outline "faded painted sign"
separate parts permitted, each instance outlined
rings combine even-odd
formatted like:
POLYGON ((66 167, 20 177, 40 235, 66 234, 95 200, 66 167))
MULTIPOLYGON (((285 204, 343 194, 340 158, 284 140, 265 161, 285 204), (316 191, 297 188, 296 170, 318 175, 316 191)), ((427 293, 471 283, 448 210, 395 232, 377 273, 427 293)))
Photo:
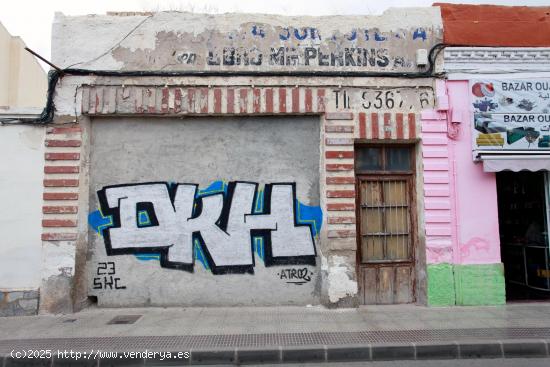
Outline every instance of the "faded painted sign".
POLYGON ((418 11, 418 16, 411 18, 403 13, 403 21, 398 24, 389 25, 377 17, 313 17, 301 19, 286 17, 254 16, 254 20, 242 15, 238 21, 233 15, 220 15, 215 17, 215 21, 207 22, 202 18, 193 17, 188 19, 186 14, 175 15, 161 14, 144 23, 139 31, 155 36, 154 47, 148 48, 133 45, 130 39, 112 50, 112 56, 116 61, 124 63, 126 68, 134 69, 146 62, 150 69, 167 70, 282 71, 325 71, 329 70, 364 71, 417 71, 423 69, 416 66, 415 55, 417 49, 428 50, 441 39, 441 29, 433 24, 439 20, 428 11, 418 11), (168 24, 159 24, 164 16, 168 24), (178 16, 180 21, 169 26, 178 16))
POLYGON ((474 112, 473 131, 473 144, 474 150, 541 150, 550 149, 550 79, 503 79, 501 80, 471 80, 470 85, 471 100, 474 112))
POLYGON ((335 109, 367 111, 389 111, 393 110, 402 111, 416 111, 433 106, 434 102, 433 90, 429 88, 355 88, 351 89, 336 89, 332 90, 331 107, 335 109))

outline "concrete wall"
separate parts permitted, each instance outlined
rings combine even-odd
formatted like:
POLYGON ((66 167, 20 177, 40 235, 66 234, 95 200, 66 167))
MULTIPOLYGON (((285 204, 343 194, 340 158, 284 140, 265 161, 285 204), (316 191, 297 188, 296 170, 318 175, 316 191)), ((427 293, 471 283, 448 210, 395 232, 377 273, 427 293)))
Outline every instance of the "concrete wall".
POLYGON ((40 285, 40 272, 42 257, 40 236, 41 230, 41 217, 44 141, 44 129, 40 127, 15 125, 17 126, 0 126, 0 144, 2 151, 0 158, 0 200, 5 208, 0 213, 0 224, 3 234, 0 244, 0 315, 19 315, 36 313, 38 302, 38 296, 37 291, 40 285))
POLYGON ((11 36, 0 23, 0 108, 7 108, 11 109, 33 107, 43 107, 46 101, 47 79, 46 73, 31 54, 26 51, 24 42, 18 37, 11 36))
MULTIPOLYGON (((94 119, 91 124, 90 202, 92 207, 99 207, 97 192, 105 186, 154 182, 170 182, 198 184, 202 193, 208 196, 227 189, 223 187, 231 181, 254 182, 259 184, 258 190, 264 190, 263 201, 271 200, 272 214, 276 209, 276 199, 265 192, 266 184, 281 183, 295 183, 296 199, 320 213, 319 201, 320 123, 318 118, 288 118, 251 117, 247 118, 209 118, 177 120, 165 119, 158 121, 147 119, 94 119)), ((234 305, 315 304, 320 298, 320 266, 300 264, 304 250, 310 249, 313 256, 317 247, 315 238, 322 223, 322 217, 308 219, 317 221, 312 233, 308 225, 306 239, 295 232, 294 225, 287 227, 280 218, 276 229, 259 244, 259 239, 251 241, 251 236, 242 219, 237 217, 239 197, 236 192, 232 196, 225 194, 227 211, 235 223, 227 225, 228 238, 220 237, 218 246, 211 240, 212 230, 203 226, 201 232, 203 244, 183 243, 194 250, 194 264, 177 271, 158 259, 158 255, 141 256, 142 249, 134 247, 127 248, 132 255, 107 257, 104 240, 92 229, 90 236, 93 256, 87 264, 89 269, 89 294, 98 296, 99 304, 108 306, 151 305, 234 305), (270 260, 267 241, 270 237, 274 257, 278 246, 288 247, 290 258, 278 259, 281 266, 266 266, 270 260), (121 286, 112 288, 107 282, 112 278, 99 275, 111 271, 100 268, 108 263, 121 286), (308 248, 300 250, 300 241, 306 240, 308 248), (284 243, 276 243, 279 235, 285 235, 284 243), (212 257, 209 262, 205 261, 209 253, 212 257)), ((123 246, 124 239, 117 237, 117 229, 109 227, 111 247, 123 246)), ((164 224, 160 216, 161 204, 158 200, 154 207, 160 226, 164 224)), ((136 236, 147 236, 146 230, 135 229, 136 236)), ((297 219, 308 213, 294 213, 297 219)), ((255 207, 262 208, 261 200, 257 200, 255 207)), ((203 216, 208 214, 203 201, 203 216)), ((189 208, 182 207, 178 210, 183 213, 189 208)), ((121 221, 125 210, 120 209, 121 221)), ((169 249, 169 257, 176 250, 169 249)), ((290 222, 295 222, 291 212, 290 222)), ((172 230, 164 226, 164 231, 172 230)))
MULTIPOLYGON (((320 302, 335 306, 357 306, 355 185, 353 149, 356 141, 415 140, 419 133, 419 111, 434 106, 433 78, 399 78, 399 72, 411 73, 426 70, 428 66, 416 65, 416 49, 429 49, 442 38, 438 8, 392 10, 379 17, 292 17, 257 15, 231 15, 209 16, 180 13, 159 13, 152 16, 98 16, 68 17, 57 15, 54 24, 52 57, 55 64, 102 70, 190 71, 190 75, 122 76, 66 76, 56 90, 56 123, 71 123, 48 129, 48 138, 57 142, 46 147, 46 178, 51 185, 44 188, 45 204, 55 208, 44 214, 43 251, 51 254, 43 267, 41 307, 43 312, 67 312, 86 304, 87 296, 95 294, 107 304, 175 304, 183 301, 155 290, 134 291, 135 298, 116 299, 93 290, 94 278, 108 276, 133 281, 133 265, 147 267, 158 283, 165 274, 179 284, 177 276, 188 277, 189 273, 160 267, 157 260, 142 262, 116 251, 102 261, 100 273, 117 271, 113 274, 94 274, 86 265, 91 251, 109 251, 109 243, 97 237, 89 241, 88 213, 97 210, 94 193, 100 185, 123 183, 118 178, 134 177, 134 183, 143 182, 140 176, 162 181, 179 180, 178 172, 167 171, 169 177, 155 178, 148 174, 133 176, 129 168, 111 169, 111 181, 94 184, 94 151, 109 148, 95 140, 94 129, 100 118, 109 118, 111 125, 124 124, 126 119, 145 118, 153 125, 177 124, 180 118, 198 117, 221 118, 275 116, 300 121, 306 117, 319 121, 320 138, 317 147, 319 158, 318 186, 319 194, 318 203, 323 214, 323 223, 316 246, 315 268, 321 279, 319 286, 312 286, 313 293, 276 291, 285 296, 285 301, 261 292, 261 298, 269 302, 292 303, 320 302), (353 72, 382 72, 393 77, 366 77, 359 74, 334 74, 353 72), (216 73, 209 76, 193 75, 204 71, 216 73), (126 271, 119 274, 119 260, 126 271)), ((255 284, 251 275, 214 276, 201 272, 198 279, 238 279, 231 295, 245 277, 255 284)), ((296 170, 288 162, 297 152, 291 148, 278 151, 282 169, 296 170)), ((202 178, 195 174, 188 182, 206 185, 213 179, 232 179, 209 173, 202 178)), ((425 269, 420 255, 417 280, 420 293, 424 289, 425 269)), ((310 190, 297 185, 299 200, 313 200, 310 190)), ((160 157, 160 149, 151 138, 143 138, 154 154, 160 157)), ((202 304, 210 304, 209 293, 205 291, 200 295, 202 304)), ((418 233, 424 233, 421 210, 418 233)), ((181 158, 176 165, 187 168, 187 163, 181 158)), ((122 167, 131 167, 132 163, 121 160, 122 167)), ((271 173, 262 169, 259 181, 265 183, 261 175, 271 173)), ((258 169, 254 160, 249 171, 258 169)), ((212 152, 207 152, 204 159, 211 159, 212 152)), ((195 263, 196 273, 204 271, 195 263)), ((218 298, 229 300, 229 293, 218 298)), ((254 177, 242 177, 257 182, 254 177)))

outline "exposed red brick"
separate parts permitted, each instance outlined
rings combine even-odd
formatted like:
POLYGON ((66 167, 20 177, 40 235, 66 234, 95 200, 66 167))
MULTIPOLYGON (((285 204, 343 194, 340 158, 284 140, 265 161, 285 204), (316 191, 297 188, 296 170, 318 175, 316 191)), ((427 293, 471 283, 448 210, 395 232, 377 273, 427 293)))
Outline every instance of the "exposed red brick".
POLYGON ((254 88, 253 91, 253 112, 256 113, 260 113, 261 109, 261 90, 258 88, 254 88))
POLYGON ((318 89, 317 92, 317 110, 320 112, 324 112, 325 110, 325 89, 318 89))
POLYGON ((46 187, 77 187, 79 184, 79 180, 77 179, 44 179, 42 184, 46 187))
POLYGON ((355 198, 355 190, 327 190, 326 195, 327 198, 355 198))
POLYGON ((44 241, 67 241, 76 240, 77 238, 77 234, 75 233, 43 233, 40 238, 44 241))
POLYGON ((339 159, 354 158, 354 151, 326 151, 325 153, 325 157, 328 159, 339 159))
POLYGON ((45 159, 50 161, 57 160, 79 160, 80 158, 80 153, 45 153, 45 159))
POLYGON ((77 126, 73 126, 71 127, 51 127, 47 129, 47 133, 50 134, 64 134, 75 133, 79 133, 82 131, 81 127, 77 126))
POLYGON ((353 133, 354 131, 354 126, 338 125, 329 125, 325 126, 325 131, 328 133, 353 133))
POLYGON ((175 90, 174 99, 174 112, 177 113, 181 112, 182 98, 182 92, 180 88, 176 88, 175 90))
POLYGON ((64 192, 60 193, 43 193, 43 200, 77 200, 79 196, 78 193, 64 192))
POLYGON ((362 113, 359 113, 359 131, 360 129, 359 137, 363 139, 367 138, 366 137, 366 115, 364 112, 360 112, 362 113))
POLYGON ((349 171, 354 169, 354 165, 352 164, 326 164, 326 170, 329 171, 349 171))
POLYGON ((403 139, 404 137, 403 115, 402 113, 397 113, 396 116, 396 129, 397 139, 403 139))
POLYGON ((169 89, 170 88, 166 87, 162 89, 161 108, 161 112, 163 113, 167 113, 169 109, 168 103, 169 101, 169 89))
POLYGON ((355 222, 355 217, 329 217, 327 221, 330 224, 354 224, 355 222))
POLYGON ((42 220, 42 227, 75 227, 77 226, 77 222, 75 220, 61 219, 46 219, 42 220))
POLYGON ((80 147, 81 145, 81 140, 66 140, 52 139, 48 139, 46 140, 45 141, 45 146, 50 147, 80 147))
POLYGON ((266 100, 266 112, 268 113, 272 113, 273 111, 273 89, 269 88, 265 90, 266 100))
POLYGON ((308 88, 308 89, 305 90, 305 112, 307 113, 312 112, 312 90, 308 88))
POLYGON ((355 184, 355 178, 353 177, 327 177, 326 179, 326 183, 329 184, 335 185, 344 184, 355 184))
POLYGON ((218 113, 217 114, 221 113, 222 109, 221 110, 222 98, 222 93, 221 89, 217 88, 215 89, 214 90, 214 113, 218 113))
POLYGON ((233 89, 228 89, 227 92, 227 113, 234 113, 234 106, 235 90, 233 89))
POLYGON ((296 113, 299 112, 299 88, 293 88, 292 91, 292 112, 296 113))
POLYGON ((284 88, 279 88, 279 112, 286 112, 286 89, 284 88))
POLYGON ((327 210, 330 211, 351 211, 355 210, 355 205, 352 203, 328 203, 327 206, 327 210))
POLYGON ((413 113, 409 113, 408 116, 409 135, 410 140, 411 139, 416 138, 416 121, 415 114, 413 113))
POLYGON ((64 174, 75 173, 79 173, 79 166, 45 166, 44 169, 44 173, 49 174, 64 174))
POLYGON ((327 233, 328 238, 345 238, 356 237, 356 231, 354 230, 328 230, 327 233))
POLYGON ((43 206, 42 211, 45 214, 68 214, 77 213, 78 211, 78 207, 76 206, 43 206))

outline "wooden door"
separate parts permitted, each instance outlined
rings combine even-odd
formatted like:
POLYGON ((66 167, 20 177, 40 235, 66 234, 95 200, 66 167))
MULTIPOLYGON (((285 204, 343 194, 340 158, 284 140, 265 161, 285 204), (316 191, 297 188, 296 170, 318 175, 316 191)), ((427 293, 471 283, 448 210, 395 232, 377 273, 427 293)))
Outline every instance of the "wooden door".
POLYGON ((394 174, 390 171, 381 170, 376 173, 357 175, 358 209, 358 268, 362 300, 364 304, 386 304, 409 303, 415 301, 414 288, 414 247, 415 239, 413 209, 413 195, 414 174, 394 174))

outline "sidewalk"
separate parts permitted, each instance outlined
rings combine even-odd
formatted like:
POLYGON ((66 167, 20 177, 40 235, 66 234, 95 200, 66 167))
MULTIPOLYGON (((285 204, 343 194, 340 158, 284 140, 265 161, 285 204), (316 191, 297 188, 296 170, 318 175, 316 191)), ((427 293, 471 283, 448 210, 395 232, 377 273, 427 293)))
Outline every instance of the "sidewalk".
MULTIPOLYGON (((91 308, 75 314, 58 316, 10 317, 0 318, 0 355, 6 356, 4 366, 29 365, 9 357, 12 350, 39 349, 78 351, 89 354, 95 351, 91 359, 71 366, 84 365, 119 365, 113 360, 94 361, 98 350, 120 352, 137 351, 190 352, 190 357, 172 365, 191 364, 215 364, 346 361, 402 359, 504 358, 511 357, 549 357, 550 329, 550 302, 489 307, 430 308, 411 305, 385 306, 369 306, 356 309, 329 310, 321 307, 155 308, 101 309, 91 308)), ((168 365, 158 357, 145 360, 139 355, 135 365, 168 365)), ((65 365, 54 355, 54 363, 32 365, 65 365)))

